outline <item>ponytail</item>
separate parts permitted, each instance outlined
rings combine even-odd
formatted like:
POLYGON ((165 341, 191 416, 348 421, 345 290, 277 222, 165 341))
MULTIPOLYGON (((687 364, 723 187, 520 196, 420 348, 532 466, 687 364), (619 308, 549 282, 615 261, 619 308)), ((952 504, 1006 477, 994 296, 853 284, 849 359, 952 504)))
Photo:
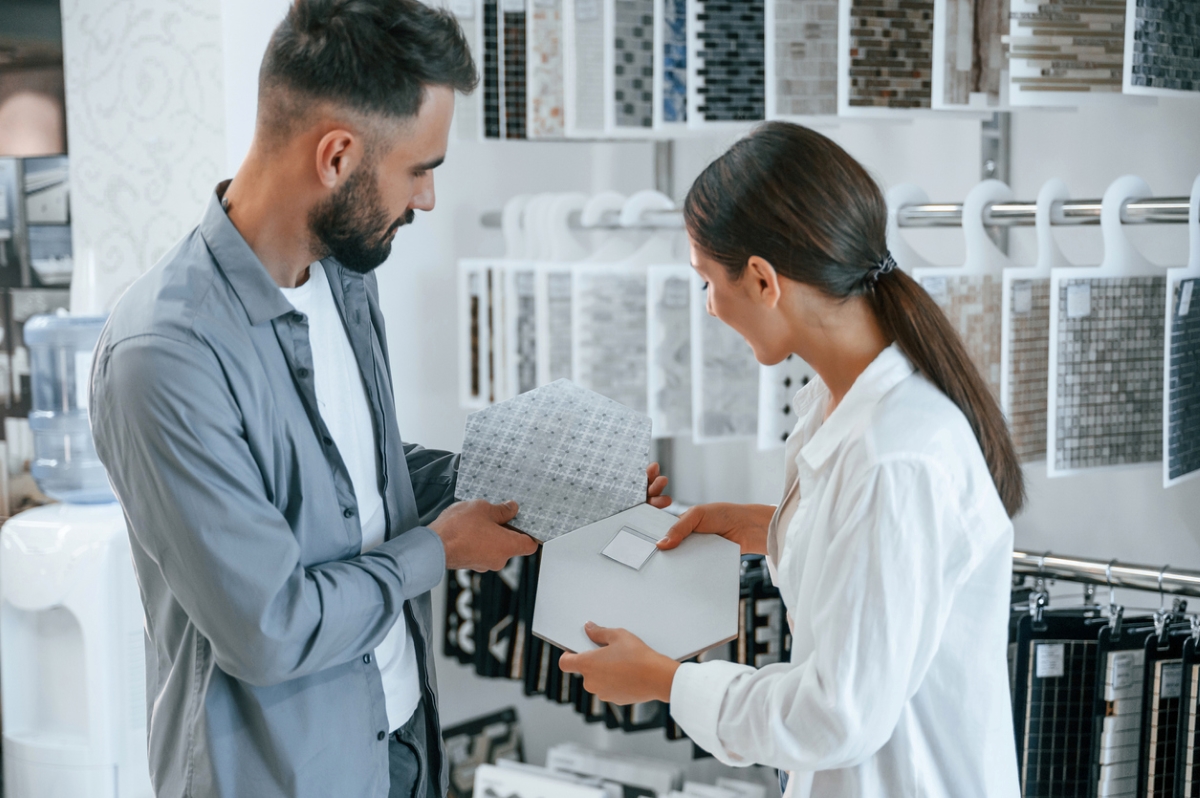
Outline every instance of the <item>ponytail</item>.
POLYGON ((732 279, 739 279, 752 255, 766 259, 782 277, 813 286, 836 300, 862 296, 873 310, 883 331, 922 374, 960 408, 976 436, 996 488, 1008 514, 1013 517, 1024 504, 1023 475, 1002 412, 947 317, 923 289, 905 273, 880 264, 891 263, 886 244, 886 205, 880 190, 862 166, 830 139, 809 129, 789 123, 768 122, 737 143, 704 170, 688 192, 684 207, 685 225, 694 244, 724 266, 732 279))

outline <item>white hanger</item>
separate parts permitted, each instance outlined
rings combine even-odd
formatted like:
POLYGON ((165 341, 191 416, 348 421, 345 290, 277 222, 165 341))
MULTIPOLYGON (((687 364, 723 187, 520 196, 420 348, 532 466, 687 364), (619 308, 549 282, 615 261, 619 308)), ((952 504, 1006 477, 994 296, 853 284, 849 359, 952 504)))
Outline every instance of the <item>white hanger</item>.
POLYGON ((1100 268, 1107 272, 1121 274, 1158 274, 1162 271, 1147 260, 1128 239, 1121 221, 1121 209, 1127 200, 1153 196, 1150 188, 1145 181, 1136 176, 1126 175, 1113 182, 1106 191, 1102 200, 1101 217, 1101 229, 1104 246, 1104 257, 1100 268))
POLYGON ((1035 215, 1035 222, 1037 242, 1037 269, 1048 273, 1048 269, 1071 266, 1054 237, 1051 224, 1052 207, 1055 202, 1068 200, 1070 196, 1066 185, 1061 179, 1052 178, 1043 185, 1038 194, 1035 215))
POLYGON ((532 196, 524 208, 523 222, 524 256, 532 260, 537 260, 547 257, 549 253, 548 231, 549 211, 558 195, 550 193, 542 193, 532 196))
MULTIPOLYGON (((583 260, 590 263, 600 263, 620 261, 632 254, 647 237, 642 230, 627 231, 601 231, 602 238, 591 254, 583 260)), ((591 227, 603 221, 605 215, 610 212, 621 213, 626 203, 624 195, 614 191, 606 191, 592 197, 585 204, 581 214, 581 224, 585 227, 591 227)))
POLYGON ((899 209, 905 205, 918 204, 925 204, 929 202, 927 194, 920 188, 911 184, 899 184, 886 191, 886 199, 888 211, 887 224, 887 245, 898 266, 904 270, 911 273, 914 269, 936 267, 936 265, 923 257, 904 239, 899 229, 898 218, 899 209))
POLYGON ((524 254, 524 247, 523 224, 524 209, 530 198, 527 194, 519 194, 513 196, 506 202, 502 211, 502 218, 501 225, 505 243, 505 258, 521 258, 524 254))
POLYGON ((558 194, 550 209, 548 237, 550 245, 548 259, 559 262, 579 260, 587 254, 587 249, 570 228, 569 221, 571 214, 577 212, 581 213, 587 201, 586 195, 578 192, 558 194))
POLYGON ((659 210, 674 210, 674 203, 664 194, 655 190, 643 190, 634 194, 626 200, 621 210, 619 224, 623 227, 635 227, 640 224, 643 214, 648 211, 659 210))

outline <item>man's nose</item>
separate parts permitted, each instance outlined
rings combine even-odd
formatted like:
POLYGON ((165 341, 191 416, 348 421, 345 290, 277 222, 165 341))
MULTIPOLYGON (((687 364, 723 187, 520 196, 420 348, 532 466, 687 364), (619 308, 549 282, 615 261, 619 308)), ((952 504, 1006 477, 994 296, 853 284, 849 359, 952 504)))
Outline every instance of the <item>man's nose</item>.
POLYGON ((410 203, 410 208, 427 212, 433 210, 435 203, 435 195, 434 182, 431 175, 422 179, 417 191, 414 195, 410 203))

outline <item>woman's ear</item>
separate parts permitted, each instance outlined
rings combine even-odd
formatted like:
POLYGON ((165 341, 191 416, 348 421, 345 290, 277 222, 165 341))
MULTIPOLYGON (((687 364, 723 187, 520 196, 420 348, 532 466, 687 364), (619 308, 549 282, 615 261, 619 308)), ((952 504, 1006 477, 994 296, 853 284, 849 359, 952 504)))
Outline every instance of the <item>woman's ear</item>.
POLYGON ((766 260, 758 256, 752 256, 748 261, 746 270, 743 275, 743 281, 745 288, 751 295, 751 299, 772 309, 776 307, 781 299, 781 292, 780 278, 773 266, 766 260))

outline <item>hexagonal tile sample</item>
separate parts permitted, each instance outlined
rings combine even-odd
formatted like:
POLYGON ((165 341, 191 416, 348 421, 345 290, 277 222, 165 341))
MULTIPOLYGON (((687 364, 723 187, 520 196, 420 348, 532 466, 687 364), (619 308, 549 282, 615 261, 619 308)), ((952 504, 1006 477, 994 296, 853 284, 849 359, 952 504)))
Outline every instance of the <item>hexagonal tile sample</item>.
POLYGON ((647 558, 640 542, 661 540, 677 518, 647 504, 642 504, 552 540, 543 547, 532 633, 565 650, 579 652, 596 648, 583 630, 588 620, 603 626, 629 629, 654 650, 680 661, 737 637, 740 578, 740 547, 716 535, 698 534, 688 537, 676 550, 651 552, 647 558))
POLYGON ((517 501, 521 509, 511 525, 544 542, 644 502, 651 435, 651 418, 563 379, 471 414, 467 421, 455 497, 461 500, 481 498, 492 502, 517 501))

